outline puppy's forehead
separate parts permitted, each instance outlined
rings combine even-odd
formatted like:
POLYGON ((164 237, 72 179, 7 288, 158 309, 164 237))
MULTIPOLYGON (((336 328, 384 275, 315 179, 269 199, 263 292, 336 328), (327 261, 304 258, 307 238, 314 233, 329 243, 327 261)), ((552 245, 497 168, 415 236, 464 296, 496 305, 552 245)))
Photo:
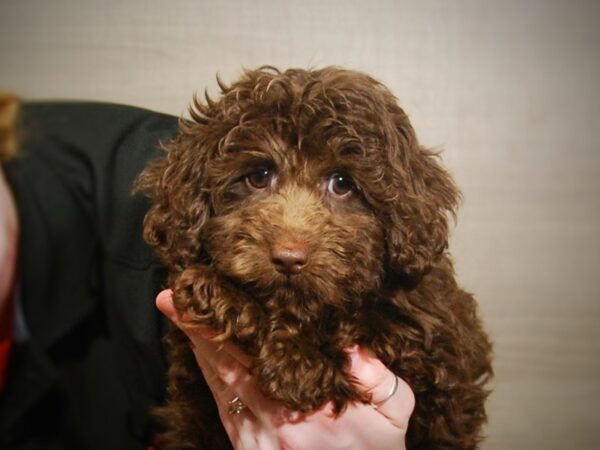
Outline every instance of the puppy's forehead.
POLYGON ((311 127, 299 126, 295 117, 271 116, 248 121, 241 121, 229 129, 219 146, 219 153, 223 159, 229 163, 241 165, 265 162, 270 162, 281 170, 293 170, 294 172, 326 169, 337 166, 351 166, 358 164, 381 146, 381 142, 370 133, 361 134, 351 122, 346 123, 338 118, 334 120, 324 118, 311 127))

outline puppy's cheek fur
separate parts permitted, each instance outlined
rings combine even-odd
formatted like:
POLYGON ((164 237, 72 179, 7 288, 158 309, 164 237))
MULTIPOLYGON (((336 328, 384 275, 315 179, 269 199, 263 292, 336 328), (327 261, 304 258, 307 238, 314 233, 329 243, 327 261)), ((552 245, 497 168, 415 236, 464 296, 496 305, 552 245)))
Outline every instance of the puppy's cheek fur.
POLYGON ((212 265, 218 272, 231 279, 246 284, 253 284, 266 282, 276 274, 268 257, 268 241, 265 235, 257 230, 264 229, 267 225, 259 218, 245 218, 237 212, 227 216, 214 218, 210 220, 205 229, 204 245, 212 265))

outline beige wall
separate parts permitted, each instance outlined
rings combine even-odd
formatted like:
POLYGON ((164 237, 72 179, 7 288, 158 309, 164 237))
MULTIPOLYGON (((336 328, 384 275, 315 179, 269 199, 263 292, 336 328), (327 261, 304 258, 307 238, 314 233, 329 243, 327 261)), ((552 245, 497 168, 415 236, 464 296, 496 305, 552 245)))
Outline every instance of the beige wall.
POLYGON ((107 100, 138 105, 180 115, 194 91, 215 90, 214 74, 218 71, 226 81, 236 77, 242 66, 252 67, 263 64, 304 67, 337 64, 367 71, 391 86, 410 115, 423 143, 445 149, 444 158, 464 191, 465 201, 452 242, 460 281, 479 298, 483 315, 496 345, 496 387, 489 406, 491 417, 485 449, 600 449, 600 443, 600 221, 600 3, 591 1, 317 1, 179 1, 163 2, 131 1, 2 0, 0 7, 0 85, 30 98, 79 98, 107 100))

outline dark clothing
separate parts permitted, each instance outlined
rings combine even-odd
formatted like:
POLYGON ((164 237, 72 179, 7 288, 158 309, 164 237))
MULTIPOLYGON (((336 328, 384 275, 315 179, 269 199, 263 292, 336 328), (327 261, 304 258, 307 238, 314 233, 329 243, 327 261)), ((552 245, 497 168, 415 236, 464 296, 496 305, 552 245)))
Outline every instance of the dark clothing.
POLYGON ((0 449, 145 449, 152 431, 147 412, 163 395, 166 367, 160 339, 167 326, 154 304, 154 297, 164 285, 166 273, 142 238, 142 221, 149 204, 141 194, 131 195, 132 183, 148 161, 160 155, 160 142, 166 142, 177 132, 177 118, 126 106, 85 103, 35 103, 24 106, 21 127, 22 143, 20 156, 5 166, 8 180, 14 191, 19 211, 21 232, 20 259, 20 298, 30 338, 17 346, 11 356, 6 388, 0 397, 0 449))

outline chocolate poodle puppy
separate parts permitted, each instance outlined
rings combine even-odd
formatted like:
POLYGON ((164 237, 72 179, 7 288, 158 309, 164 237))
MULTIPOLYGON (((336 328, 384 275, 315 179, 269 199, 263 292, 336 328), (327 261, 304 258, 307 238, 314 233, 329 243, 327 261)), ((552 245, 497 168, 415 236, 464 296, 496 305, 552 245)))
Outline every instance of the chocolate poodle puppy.
MULTIPOLYGON (((340 413, 350 401, 370 401, 365 394, 357 391, 347 373, 350 364, 343 349, 356 343, 370 350, 413 388, 417 404, 408 429, 407 449, 475 449, 481 438, 481 427, 487 418, 483 404, 489 392, 483 387, 491 375, 491 346, 478 317, 475 299, 458 287, 447 248, 449 219, 457 207, 459 193, 449 174, 440 165, 436 154, 420 146, 406 114, 388 89, 367 75, 337 68, 279 71, 271 66, 245 72, 244 76, 228 87, 219 81, 222 93, 219 99, 194 100, 190 121, 182 120, 180 134, 166 146, 166 156, 147 167, 137 184, 154 202, 145 220, 145 237, 169 268, 175 306, 193 322, 209 325, 220 332, 215 339, 231 339, 255 360, 252 369, 264 394, 294 410, 309 412, 332 400, 340 413)), ((162 448, 231 448, 212 399, 183 333, 173 330, 168 339, 171 349, 167 405, 158 412, 165 429, 161 442, 162 448)))

